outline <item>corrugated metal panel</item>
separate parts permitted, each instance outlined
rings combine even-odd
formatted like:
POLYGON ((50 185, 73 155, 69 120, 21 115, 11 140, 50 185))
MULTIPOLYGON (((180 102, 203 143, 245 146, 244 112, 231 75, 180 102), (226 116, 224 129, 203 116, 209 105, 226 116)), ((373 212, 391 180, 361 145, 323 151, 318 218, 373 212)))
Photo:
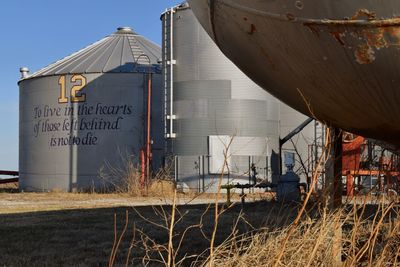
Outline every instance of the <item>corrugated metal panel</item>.
POLYGON ((234 99, 245 99, 268 100, 274 99, 276 103, 278 101, 263 90, 238 69, 231 61, 224 56, 200 25, 190 9, 178 9, 175 19, 174 25, 175 33, 174 48, 177 62, 175 76, 175 81, 187 81, 226 80, 231 81, 232 85, 231 97, 234 99))
POLYGON ((137 34, 128 28, 119 28, 118 31, 89 46, 30 75, 27 79, 44 76, 83 73, 98 73, 117 72, 130 73, 139 72, 135 65, 157 65, 161 57, 161 48, 144 37, 137 34))
POLYGON ((205 99, 231 99, 231 80, 196 80, 192 81, 174 82, 175 91, 174 96, 174 101, 175 101, 204 98, 205 99))

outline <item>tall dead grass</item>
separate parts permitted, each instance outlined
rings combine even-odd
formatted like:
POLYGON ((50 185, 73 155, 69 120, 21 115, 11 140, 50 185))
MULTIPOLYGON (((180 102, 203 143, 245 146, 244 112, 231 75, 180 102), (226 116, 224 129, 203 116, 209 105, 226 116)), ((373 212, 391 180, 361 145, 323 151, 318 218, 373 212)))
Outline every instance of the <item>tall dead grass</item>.
POLYGON ((293 231, 290 226, 277 230, 264 229, 254 234, 246 234, 229 240, 217 248, 213 259, 209 259, 201 266, 334 266, 338 265, 335 247, 339 242, 340 246, 340 266, 400 266, 400 229, 399 208, 394 206, 394 203, 382 204, 375 208, 376 212, 367 215, 366 210, 373 208, 367 205, 361 206, 354 206, 349 210, 343 209, 333 212, 323 209, 317 218, 304 217, 293 231), (287 245, 282 249, 282 243, 288 238, 287 245), (337 232, 341 233, 339 238, 337 232))
MULTIPOLYGON (((238 214, 232 227, 227 228, 223 223, 227 223, 223 215, 230 213, 235 206, 225 207, 219 206, 217 218, 213 206, 209 206, 204 211, 199 221, 191 221, 189 225, 182 228, 180 224, 186 225, 187 214, 181 212, 175 201, 171 206, 153 208, 160 221, 154 221, 143 216, 135 210, 136 216, 151 226, 147 231, 133 226, 127 229, 133 229, 129 236, 133 236, 127 253, 120 254, 127 266, 137 265, 152 266, 300 266, 400 266, 400 233, 399 206, 394 202, 389 203, 383 200, 378 204, 347 204, 341 209, 332 211, 325 206, 312 205, 308 207, 296 226, 292 228, 295 214, 284 213, 290 211, 296 212, 296 208, 292 209, 282 205, 281 210, 272 212, 265 211, 264 223, 262 227, 253 227, 246 216, 246 208, 238 214), (199 253, 198 248, 190 247, 190 243, 197 244, 199 239, 204 239, 203 243, 208 244, 199 253), (134 251, 143 251, 143 255, 139 258, 130 258, 134 251), (222 235, 228 237, 222 240, 218 237, 222 235), (245 232, 240 225, 247 225, 245 232), (160 238, 162 232, 165 238, 160 238), (154 237, 153 232, 159 233, 154 237)), ((118 253, 118 247, 114 247, 111 253, 113 260, 118 253)), ((115 234, 115 244, 119 244, 122 238, 115 234)), ((126 235, 127 222, 121 231, 122 235, 126 235)))
POLYGON ((143 184, 142 172, 139 165, 135 163, 134 156, 125 155, 127 156, 121 156, 121 162, 117 167, 106 162, 99 172, 99 176, 103 183, 103 189, 107 192, 113 192, 123 194, 128 194, 132 196, 149 196, 172 197, 176 185, 170 177, 171 167, 167 166, 159 170, 150 177, 145 179, 143 184))

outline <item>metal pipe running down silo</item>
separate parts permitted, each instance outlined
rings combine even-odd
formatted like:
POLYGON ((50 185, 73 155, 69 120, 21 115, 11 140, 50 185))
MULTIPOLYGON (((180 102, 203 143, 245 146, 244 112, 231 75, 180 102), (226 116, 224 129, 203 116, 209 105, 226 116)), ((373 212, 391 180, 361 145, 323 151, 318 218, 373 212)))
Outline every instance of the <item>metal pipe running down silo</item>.
POLYGON ((152 155, 151 154, 151 141, 152 143, 151 136, 151 108, 152 102, 151 104, 152 90, 152 75, 150 72, 148 75, 148 81, 147 85, 148 89, 147 104, 147 130, 146 151, 146 180, 145 184, 146 184, 150 177, 150 164, 152 155))

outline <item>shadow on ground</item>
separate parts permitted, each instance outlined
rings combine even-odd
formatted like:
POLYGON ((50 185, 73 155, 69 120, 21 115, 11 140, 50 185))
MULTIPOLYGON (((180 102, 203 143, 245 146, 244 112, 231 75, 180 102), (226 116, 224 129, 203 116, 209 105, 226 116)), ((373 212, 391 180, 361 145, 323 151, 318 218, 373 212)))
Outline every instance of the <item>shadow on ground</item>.
MULTIPOLYGON (((17 214, 6 214, 0 215, 0 265, 11 266, 103 266, 108 264, 114 240, 114 215, 116 215, 118 235, 122 231, 125 221, 126 210, 129 214, 129 222, 128 227, 117 254, 116 263, 125 263, 130 245, 132 247, 129 259, 130 265, 141 265, 143 258, 147 259, 160 260, 168 255, 163 248, 168 242, 168 229, 164 228, 168 223, 171 210, 170 206, 159 207, 117 208, 110 208, 45 212, 33 212, 17 214)), ((247 233, 265 226, 271 228, 282 227, 291 223, 296 215, 297 206, 284 206, 269 202, 247 203, 243 210, 240 204, 226 211, 219 219, 219 225, 216 236, 216 244, 221 244, 232 232, 235 227, 236 234, 247 233)), ((206 205, 179 206, 176 218, 181 220, 176 223, 174 241, 176 248, 182 236, 185 233, 178 255, 177 260, 185 258, 184 265, 188 265, 205 251, 199 259, 206 257, 214 227, 214 207, 206 205)), ((150 265, 163 265, 154 260, 150 265)))

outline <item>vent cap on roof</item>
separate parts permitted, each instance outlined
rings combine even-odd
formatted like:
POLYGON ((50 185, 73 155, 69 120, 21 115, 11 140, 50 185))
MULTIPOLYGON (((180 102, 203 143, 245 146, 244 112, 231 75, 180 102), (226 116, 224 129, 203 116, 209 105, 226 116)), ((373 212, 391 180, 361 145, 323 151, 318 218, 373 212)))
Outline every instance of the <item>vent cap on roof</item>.
POLYGON ((118 27, 116 32, 113 34, 136 34, 132 29, 131 27, 118 27))

